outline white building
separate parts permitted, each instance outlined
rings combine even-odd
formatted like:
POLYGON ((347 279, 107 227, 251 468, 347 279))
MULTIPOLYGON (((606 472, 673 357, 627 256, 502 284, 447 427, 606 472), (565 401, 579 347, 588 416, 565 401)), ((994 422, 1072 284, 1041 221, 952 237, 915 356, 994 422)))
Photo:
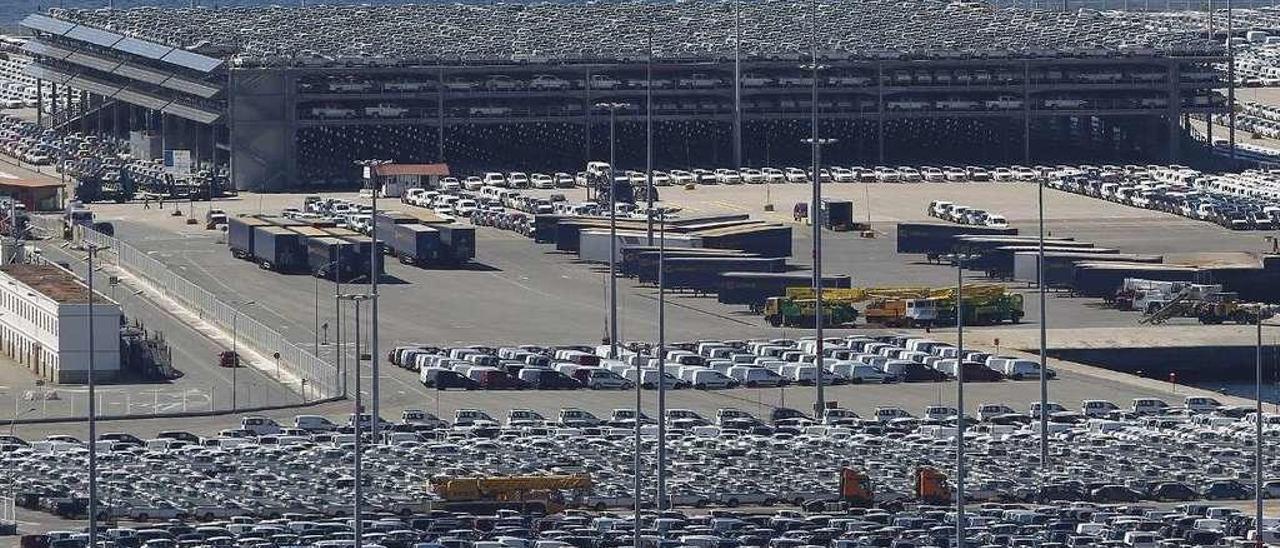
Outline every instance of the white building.
MULTIPOLYGON (((0 352, 53 383, 84 383, 88 380, 89 361, 88 288, 75 276, 57 267, 49 265, 12 264, 0 266, 0 352)), ((120 329, 122 313, 118 304, 95 291, 93 308, 94 368, 98 380, 112 380, 120 374, 120 329)))

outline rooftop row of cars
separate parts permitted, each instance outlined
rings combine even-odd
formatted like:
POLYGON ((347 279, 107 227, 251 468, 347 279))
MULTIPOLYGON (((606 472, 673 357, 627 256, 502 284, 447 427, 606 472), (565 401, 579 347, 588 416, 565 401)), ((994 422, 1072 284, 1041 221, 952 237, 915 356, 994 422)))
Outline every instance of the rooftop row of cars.
POLYGON ((949 201, 933 200, 927 207, 926 212, 929 216, 955 223, 996 228, 1008 228, 1009 224, 1007 220, 1003 215, 964 205, 958 204, 949 201))
POLYGON ((1280 174, 1269 171, 1249 170, 1239 173, 1206 174, 1186 167, 1174 165, 1135 169, 1104 166, 1100 168, 1089 166, 1062 171, 1046 182, 1048 187, 1140 208, 1156 210, 1214 223, 1233 230, 1272 230, 1280 221, 1280 174))
MULTIPOLYGON (((1051 174, 1058 169, 1050 166, 1000 166, 994 167, 970 166, 872 166, 827 166, 819 170, 822 182, 852 183, 941 182, 993 182, 1033 181, 1051 174)), ((811 167, 746 167, 741 169, 723 168, 706 168, 659 170, 653 172, 654 186, 712 185, 806 183, 811 182, 811 167)), ((487 172, 482 175, 468 176, 464 178, 446 177, 441 180, 442 189, 455 185, 468 190, 478 190, 484 186, 519 189, 530 188, 566 188, 588 186, 586 172, 574 174, 560 172, 553 174, 514 172, 487 172)), ((644 171, 618 170, 615 177, 625 177, 634 185, 641 186, 648 183, 644 171)))
MULTIPOLYGON (((557 346, 527 345, 500 347, 477 345, 447 348, 430 345, 401 345, 387 353, 390 363, 419 373, 420 383, 436 389, 631 389, 638 381, 645 390, 658 387, 707 389, 756 388, 817 384, 819 371, 815 339, 785 339, 687 342, 667 345, 664 356, 665 372, 660 373, 657 349, 641 342, 620 347, 617 356, 610 358, 610 345, 592 346, 565 345, 557 346)), ((889 335, 880 337, 853 336, 825 339, 821 371, 823 384, 918 382, 935 382, 957 377, 958 349, 952 345, 919 337, 889 335)), ((1035 360, 966 350, 962 360, 966 382, 989 382, 1038 378, 1042 369, 1035 360)), ((1053 379, 1057 374, 1051 368, 1044 373, 1053 379)))

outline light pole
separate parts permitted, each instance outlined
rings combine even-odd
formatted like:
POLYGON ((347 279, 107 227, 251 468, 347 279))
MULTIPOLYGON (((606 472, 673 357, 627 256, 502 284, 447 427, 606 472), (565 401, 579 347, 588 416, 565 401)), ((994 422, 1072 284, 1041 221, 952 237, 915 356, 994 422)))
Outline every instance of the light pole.
POLYGON ((89 523, 89 547, 97 548, 97 491, 96 396, 96 383, 94 305, 94 260, 99 246, 92 243, 84 243, 87 254, 87 309, 86 316, 88 320, 88 373, 87 377, 88 387, 88 465, 89 499, 88 503, 89 523))
POLYGON ((659 245, 658 268, 658 288, 659 292, 658 307, 658 374, 659 380, 657 409, 658 465, 657 492, 658 496, 657 509, 661 511, 667 509, 666 486, 666 474, 667 458, 665 414, 666 409, 665 366, 665 207, 659 213, 659 245))
POLYGON ((616 129, 616 113, 618 109, 630 107, 629 103, 609 102, 605 102, 594 105, 598 108, 608 109, 610 130, 609 141, 609 214, 610 221, 609 268, 609 358, 614 359, 618 358, 617 345, 618 331, 617 327, 616 246, 616 197, 617 193, 615 155, 616 129))
POLYGON ((232 412, 236 411, 238 408, 237 392, 238 388, 237 379, 237 371, 240 366, 240 357, 238 353, 238 317, 243 307, 250 306, 257 302, 253 300, 249 300, 231 306, 233 310, 232 321, 232 355, 233 359, 232 368, 232 412))
MULTIPOLYGON (((362 480, 363 476, 362 467, 362 431, 363 409, 362 404, 360 363, 362 358, 360 351, 360 304, 367 300, 374 301, 371 295, 367 294, 341 294, 340 299, 353 301, 355 311, 355 332, 354 337, 355 355, 355 381, 354 424, 353 471, 354 484, 353 493, 353 516, 356 544, 361 547, 363 530, 362 516, 363 496, 362 480)), ((377 423, 377 415, 371 416, 371 422, 377 423)))
POLYGON ((810 64, 804 68, 810 69, 812 74, 811 89, 811 135, 810 139, 812 164, 812 202, 810 208, 810 219, 812 224, 813 244, 813 285, 815 296, 816 373, 815 378, 816 393, 815 410, 815 420, 823 421, 825 413, 824 376, 825 369, 824 356, 823 326, 824 321, 821 232, 821 201, 820 146, 834 142, 834 140, 823 141, 819 137, 818 98, 818 72, 826 68, 818 62, 819 17, 818 0, 811 0, 811 53, 810 64))
POLYGON ((1038 184, 1038 223, 1039 227, 1038 242, 1038 266, 1037 271, 1038 296, 1040 309, 1039 342, 1040 373, 1039 378, 1040 400, 1041 404, 1039 416, 1040 434, 1040 449, 1042 478, 1046 478, 1049 468, 1049 445, 1047 429, 1048 419, 1048 384, 1047 373, 1048 369, 1047 344, 1047 309, 1045 267, 1044 177, 1040 176, 1038 184))
MULTIPOLYGON (((809 216, 812 224, 813 254, 813 272, 812 281, 815 297, 815 308, 816 364, 817 370, 815 381, 816 392, 815 411, 815 420, 823 420, 825 416, 824 371, 825 373, 824 324, 823 273, 822 262, 822 213, 820 163, 821 147, 838 141, 833 138, 818 138, 816 91, 815 91, 812 137, 802 141, 811 145, 813 162, 811 179, 812 193, 809 216)), ((814 78, 816 87, 816 72, 814 78)))
POLYGON ((648 53, 646 59, 646 105, 645 109, 646 121, 646 194, 648 215, 646 215, 647 245, 652 246, 653 242, 654 190, 653 181, 653 153, 652 138, 653 134, 652 117, 653 109, 652 94, 653 82, 652 78, 653 58, 653 28, 651 23, 647 31, 648 53))
MULTIPOLYGON (((956 371, 957 393, 957 417, 956 440, 957 445, 956 464, 956 530, 957 546, 963 547, 965 536, 965 464, 964 455, 965 447, 964 436, 965 426, 964 385, 964 372, 963 368, 965 352, 964 345, 963 273, 965 261, 969 258, 963 250, 955 254, 957 277, 955 296, 955 310, 957 326, 957 366, 956 371)), ((1044 414, 1043 407, 1040 413, 1044 414)))
MULTIPOLYGON (((372 219, 370 236, 371 240, 370 270, 369 271, 371 311, 370 343, 371 365, 371 386, 372 414, 374 419, 371 423, 370 432, 374 444, 379 443, 379 424, 380 412, 378 326, 379 321, 378 310, 378 281, 381 273, 379 267, 383 253, 377 237, 377 200, 379 192, 378 184, 379 178, 378 167, 392 163, 392 160, 363 160, 356 163, 365 167, 371 188, 372 219)), ((359 355, 357 355, 357 370, 359 363, 359 355)))
POLYGON ((1263 469, 1262 465, 1263 453, 1263 425, 1262 360, 1262 332, 1264 316, 1268 315, 1270 311, 1264 307, 1259 306, 1256 311, 1255 379, 1255 461, 1254 465, 1255 485, 1255 540, 1257 548, 1261 548, 1265 545, 1262 540, 1263 508, 1263 469))

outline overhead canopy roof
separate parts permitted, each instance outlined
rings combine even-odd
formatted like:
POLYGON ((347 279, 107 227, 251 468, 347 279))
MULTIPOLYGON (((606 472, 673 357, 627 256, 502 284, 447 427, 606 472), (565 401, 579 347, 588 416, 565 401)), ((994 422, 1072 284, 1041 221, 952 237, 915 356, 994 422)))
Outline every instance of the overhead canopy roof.
MULTIPOLYGON (((163 62, 199 72, 208 73, 222 66, 222 60, 150 41, 124 35, 83 24, 78 24, 39 14, 31 14, 21 22, 21 26, 37 31, 50 34, 163 62)), ((43 52, 31 51, 43 56, 43 52)))

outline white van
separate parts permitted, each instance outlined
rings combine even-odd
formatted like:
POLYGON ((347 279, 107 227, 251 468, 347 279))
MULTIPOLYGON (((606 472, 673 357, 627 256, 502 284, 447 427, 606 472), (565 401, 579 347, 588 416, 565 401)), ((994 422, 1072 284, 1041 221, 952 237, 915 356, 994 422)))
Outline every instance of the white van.
MULTIPOLYGON (((1041 365, 1035 361, 1027 359, 1005 359, 999 361, 1000 367, 997 371, 999 371, 1012 380, 1035 379, 1039 379, 1041 372, 1041 365)), ((1048 378, 1053 378, 1052 373, 1048 378)))
POLYGON ((1093 418, 1106 416, 1112 412, 1121 409, 1115 404, 1106 400, 1083 400, 1081 406, 1081 413, 1087 417, 1093 418))
POLYGON ((248 416, 241 419, 241 429, 253 432, 257 436, 275 435, 280 434, 282 430, 281 426, 272 419, 260 416, 248 416))
POLYGON ((781 376, 769 370, 762 367, 758 367, 737 365, 733 366, 728 369, 728 376, 736 380, 742 385, 750 388, 757 387, 775 387, 783 385, 786 381, 781 376))
POLYGON ((1184 405, 1189 411, 1197 413, 1205 413, 1214 411, 1222 406, 1220 402, 1214 398, 1202 396, 1187 396, 1184 400, 1184 405))
POLYGON ((737 387, 737 381, 713 369, 696 366, 689 366, 680 368, 680 378, 688 382, 696 389, 722 389, 737 387))
POLYGON ((874 416, 877 421, 881 423, 886 423, 893 419, 904 418, 909 418, 913 416, 910 413, 898 407, 879 407, 874 410, 874 416))
POLYGON ((486 172, 483 179, 485 185, 499 187, 507 187, 507 182, 505 176, 499 172, 486 172))
POLYGON ((329 432, 337 429, 338 425, 323 416, 317 415, 299 415, 294 417, 294 427, 309 432, 329 432))
POLYGON ((1159 415, 1164 413, 1170 407, 1167 403, 1160 399, 1156 398, 1136 398, 1132 400, 1131 411, 1138 415, 1159 415))
POLYGON ((995 416, 1016 413, 1013 409, 1006 405, 1000 404, 981 404, 978 408, 977 413, 979 420, 986 421, 995 416))

